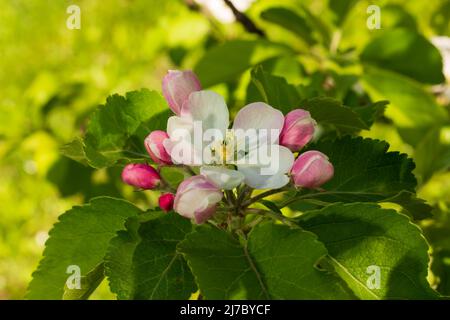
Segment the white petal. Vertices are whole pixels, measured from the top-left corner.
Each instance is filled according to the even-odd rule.
[[[260,174],[260,169],[253,167],[244,167],[246,168],[239,167],[239,171],[245,175],[245,184],[255,189],[276,189],[280,188],[284,186],[289,182],[289,178],[284,174],[278,174],[270,176]]]
[[[202,158],[203,140],[195,141],[194,130],[194,124],[190,118],[177,116],[173,116],[168,119],[167,128],[167,132],[170,137],[163,142],[164,147],[171,157],[172,161],[177,164],[194,165],[202,165]]]
[[[239,171],[217,166],[203,166],[200,170],[201,175],[205,176],[206,178],[220,188],[220,189],[231,190],[239,185],[244,179],[244,175]]]
[[[222,96],[212,91],[204,90],[191,93],[187,101],[183,106],[181,113],[182,117],[187,117],[192,119],[192,121],[201,121],[203,130],[205,131],[209,129],[217,129],[221,131],[224,137],[229,124],[229,112],[226,103]]]
[[[285,147],[277,145],[273,145],[268,148],[268,161],[261,161],[256,164],[242,164],[238,165],[238,170],[244,174],[245,178],[244,182],[249,186],[256,189],[275,189],[280,188],[287,184],[289,181],[287,174],[291,169],[295,159],[291,151]],[[256,155],[256,154],[266,150],[259,149],[252,152],[248,157],[248,161],[255,161],[255,159],[261,159],[260,154]]]
[[[193,138],[193,132],[194,128],[192,120],[190,118],[175,116],[171,116],[173,117],[169,117],[167,124],[167,133],[172,140],[177,139],[180,137],[184,137],[187,140],[189,136]]]
[[[255,102],[247,105],[238,112],[233,123],[233,129],[238,130],[240,129],[244,131],[251,130],[255,130],[258,132],[267,132],[261,137],[259,137],[259,143],[273,144],[278,143],[278,139],[284,124],[284,116],[280,111],[263,102]]]

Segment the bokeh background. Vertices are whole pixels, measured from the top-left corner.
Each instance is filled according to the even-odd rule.
[[[0,299],[21,299],[42,254],[48,231],[61,213],[98,195],[108,195],[127,198],[147,207],[155,205],[155,194],[137,193],[120,182],[120,167],[100,170],[94,170],[60,155],[60,147],[82,133],[90,113],[112,93],[123,93],[144,87],[160,90],[160,81],[168,69],[193,69],[208,51],[218,45],[239,39],[252,40],[262,38],[257,34],[246,31],[222,0],[71,0],[0,0],[0,295]],[[395,114],[380,119],[370,131],[362,131],[360,135],[387,140],[393,150],[407,153],[419,163],[416,173],[419,180],[418,195],[434,207],[435,218],[424,221],[422,225],[433,248],[432,283],[445,293],[450,293],[450,172],[450,127],[447,121],[438,122],[425,132],[421,129],[413,142],[402,130],[401,119],[395,119]],[[367,8],[373,1],[342,1],[350,3],[341,7],[349,13],[339,26],[340,40],[339,48],[351,48],[351,52],[359,52],[377,35],[400,28],[419,33],[440,47],[442,56],[450,60],[450,45],[446,40],[450,33],[450,0],[403,0],[375,1],[381,8],[381,30],[369,30],[366,26]],[[335,96],[339,94],[326,89],[336,72],[347,72],[344,67],[336,68],[328,53],[313,47],[308,41],[262,18],[260,13],[272,6],[285,6],[294,9],[304,6],[327,25],[336,24],[335,14],[341,9],[331,10],[327,0],[304,1],[284,0],[234,0],[236,8],[244,12],[264,32],[266,38],[292,48],[295,54],[277,61],[274,72],[286,77],[293,85],[302,83],[312,74],[324,76],[313,78],[323,90],[319,93]],[[230,106],[243,106],[250,71],[244,65],[243,75],[214,85],[213,89],[226,96]],[[438,85],[420,84],[420,88],[448,115],[450,66],[447,61],[446,80]],[[71,30],[66,27],[67,7],[76,3],[81,9],[81,30]],[[230,58],[221,63],[219,55],[205,73],[212,75],[232,67]],[[91,298],[112,298],[105,283]],[[406,108],[413,97],[395,102]],[[321,64],[311,60],[310,55],[318,56]],[[229,53],[238,57],[243,53],[237,50]],[[335,81],[345,81],[337,76]]]

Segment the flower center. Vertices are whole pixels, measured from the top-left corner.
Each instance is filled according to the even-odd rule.
[[[230,131],[226,131],[226,136],[224,140],[217,140],[212,143],[210,149],[211,149],[211,153],[213,157],[213,162],[216,164],[231,164],[235,162],[235,157],[236,139],[234,133]]]

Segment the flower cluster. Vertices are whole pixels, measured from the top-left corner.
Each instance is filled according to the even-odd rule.
[[[237,205],[236,200],[250,193],[254,189],[279,189],[291,183],[298,188],[318,188],[333,177],[334,169],[327,156],[318,151],[306,151],[295,156],[313,137],[317,125],[307,110],[294,109],[285,116],[278,110],[263,102],[252,103],[242,108],[235,117],[230,128],[229,110],[222,96],[212,91],[202,90],[200,82],[192,71],[169,71],[162,83],[163,94],[174,114],[167,121],[167,132],[159,130],[151,132],[144,141],[148,153],[158,169],[164,166],[178,166],[189,169],[192,175],[180,183],[175,193],[163,193],[159,199],[159,206],[166,212],[172,210],[187,218],[193,219],[197,223],[203,223],[215,213],[219,204],[224,198],[225,193],[228,205]],[[122,173],[122,178],[125,183],[141,189],[154,189],[166,186],[158,170],[147,164],[127,164]]]

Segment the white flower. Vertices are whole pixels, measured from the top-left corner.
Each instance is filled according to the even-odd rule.
[[[242,182],[253,188],[260,189],[273,189],[282,187],[290,181],[287,175],[294,162],[294,156],[288,148],[278,145],[279,136],[284,124],[284,116],[280,111],[262,102],[252,103],[241,109],[236,116],[231,131],[229,128],[229,112],[223,97],[214,92],[205,90],[191,93],[188,99],[183,105],[180,115],[170,117],[167,126],[167,132],[170,138],[165,141],[164,146],[171,156],[173,162],[201,166],[201,173],[220,188],[228,190],[235,188]]]

